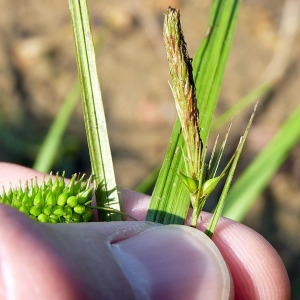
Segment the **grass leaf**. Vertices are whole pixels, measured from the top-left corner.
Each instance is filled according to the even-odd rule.
[[[69,0],[75,43],[77,64],[81,86],[84,117],[92,170],[96,187],[96,199],[98,207],[110,208],[114,211],[121,211],[120,199],[116,184],[109,142],[107,132],[106,123],[97,71],[93,41],[90,27],[88,9],[86,0]],[[120,214],[104,209],[98,211],[99,217],[101,221],[118,220],[122,218]]]
[[[207,139],[209,134],[212,120],[218,100],[221,85],[228,57],[230,51],[238,13],[240,1],[234,0],[225,1],[220,0],[216,1],[213,1],[212,12],[209,22],[206,36],[199,49],[193,61],[193,70],[196,89],[196,96],[198,100],[198,107],[200,114],[200,122],[201,138],[205,147],[207,143]]]
[[[290,150],[300,139],[300,105],[289,117],[272,140],[256,158],[252,162],[234,184],[229,192],[223,212],[223,216],[238,221],[242,221],[250,208],[259,195],[267,185],[269,181],[287,157]]]
[[[274,87],[274,85],[270,83],[264,83],[254,89],[249,93],[243,97],[213,121],[211,130],[214,131],[220,128],[225,124],[231,120],[237,115],[248,107],[252,104],[265,97]]]
[[[217,204],[216,208],[210,221],[205,232],[211,238],[216,227],[223,210],[227,196],[232,180],[237,164],[250,128],[254,117],[257,105],[256,105],[248,123],[247,127],[234,155],[233,156],[233,160],[224,186],[219,200]],[[227,171],[227,167],[223,170],[222,174],[223,173]],[[229,162],[227,166],[228,166],[231,162]]]
[[[73,85],[61,107],[50,128],[45,138],[38,154],[33,165],[33,169],[44,173],[48,173],[51,169],[54,161],[56,157],[58,149],[64,134],[67,126],[69,122],[73,111],[78,101],[80,93],[80,87],[79,82],[77,79],[73,84]]]

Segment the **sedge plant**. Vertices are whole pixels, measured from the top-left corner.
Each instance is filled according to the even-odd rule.
[[[165,17],[164,32],[164,38],[171,78],[170,84],[174,97],[180,121],[179,130],[181,137],[181,143],[178,148],[180,153],[179,159],[183,162],[184,170],[172,167],[170,171],[174,173],[187,190],[193,210],[191,226],[195,227],[200,213],[207,199],[222,178],[229,170],[229,175],[224,188],[225,193],[220,202],[213,218],[214,222],[208,229],[210,236],[215,227],[228,190],[233,173],[253,117],[252,116],[245,133],[232,157],[224,169],[217,175],[218,168],[228,135],[226,137],[215,160],[213,154],[208,164],[206,160],[209,119],[201,117],[203,109],[199,109],[199,103],[204,103],[196,100],[202,95],[197,94],[194,79],[193,66],[189,57],[181,28],[179,11],[170,7]],[[123,215],[121,198],[115,182],[114,174],[99,83],[96,69],[94,48],[89,21],[87,4],[85,0],[77,1],[69,0],[74,35],[76,54],[81,90],[86,131],[92,168],[92,176],[100,220],[106,221],[111,220],[121,220]],[[237,11],[237,2],[233,1],[224,6],[222,1],[214,1],[212,12],[224,12],[216,16],[222,19],[227,16],[223,22],[230,27],[229,34],[233,32]],[[4,194],[2,200],[15,206],[14,198],[18,194],[22,194],[22,198],[26,199],[31,190],[38,190],[37,185],[30,184],[24,190],[20,188],[15,191],[10,190],[8,194]],[[29,215],[39,220],[47,221],[51,220],[44,216],[44,208],[42,204],[32,201],[39,196],[33,195],[31,201],[25,202],[27,206],[32,203],[38,207],[39,215],[32,215],[29,208]],[[37,195],[48,198],[48,190],[52,190],[51,179],[47,182],[43,182]],[[67,185],[67,191],[55,192],[53,206],[57,206],[62,194],[69,193]],[[90,205],[91,189],[89,189],[88,198],[84,204]],[[203,44],[208,43],[213,34],[209,33]],[[214,110],[210,109],[208,113],[210,120]],[[71,219],[69,215],[63,219],[70,223]],[[23,210],[24,203],[21,200],[19,209]],[[147,219],[153,210],[151,206]],[[216,93],[214,93],[214,103],[216,103]],[[67,209],[72,216],[72,211],[68,207]],[[68,198],[63,205],[68,205]],[[187,212],[187,207],[185,207],[183,214]],[[77,197],[72,193],[69,197]],[[205,53],[202,48],[199,53]],[[53,211],[49,210],[50,214],[51,217]],[[231,8],[233,15],[229,14]],[[156,212],[161,212],[159,207]],[[219,22],[218,18],[213,22]],[[224,69],[224,61],[221,65]]]
[[[180,23],[180,15],[178,10],[171,8],[166,13],[163,33],[170,74],[170,84],[179,118],[176,121],[165,160],[158,177],[147,216],[147,220],[167,224],[184,224],[189,208],[193,209],[190,225],[195,227],[204,204],[221,180],[227,176],[220,198],[206,233],[211,237],[222,212],[236,166],[255,113],[251,115],[247,128],[231,158],[222,171],[218,170],[229,133],[229,129],[218,152],[216,140],[211,156],[207,161],[208,138],[211,128],[212,118],[218,99],[219,92],[235,29],[240,0],[225,1],[215,0],[212,5],[211,14],[206,35],[193,61],[189,56]],[[0,201],[13,206],[38,221],[45,222],[84,222],[93,220],[92,209],[98,209],[99,219],[105,221],[122,220],[125,214],[122,209],[122,199],[115,182],[113,167],[108,138],[99,82],[96,69],[94,49],[86,0],[69,0],[74,35],[76,54],[81,90],[86,131],[93,175],[87,182],[83,182],[83,177],[73,176],[70,183],[65,183],[64,176],[46,180],[40,185],[34,182],[3,192]],[[226,214],[231,216],[230,203],[237,203],[232,200],[226,206]],[[96,194],[97,206],[93,207],[90,200]],[[289,147],[295,143],[297,133],[295,133]]]
[[[217,176],[217,172],[227,139],[228,132],[215,160],[214,155],[216,148],[216,143],[210,159],[206,164],[206,143],[208,134],[203,141],[202,136],[199,111],[193,74],[192,60],[189,56],[181,27],[179,10],[170,7],[165,17],[164,28],[163,32],[166,52],[169,65],[169,71],[171,79],[170,84],[179,118],[180,122],[180,133],[183,137],[183,144],[176,149],[182,153],[181,157],[184,162],[184,171],[179,170],[175,170],[176,175],[188,191],[191,205],[193,209],[190,226],[196,227],[198,219],[206,201],[210,195],[224,176],[229,170],[229,175],[225,184],[222,195],[216,209],[211,222],[207,229],[207,234],[211,237],[221,213],[234,171],[254,115],[252,115],[244,135],[241,139],[234,154],[223,170]],[[174,170],[170,169],[171,173]]]

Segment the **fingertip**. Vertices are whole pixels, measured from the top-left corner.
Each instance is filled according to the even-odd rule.
[[[219,249],[228,265],[232,276],[235,290],[235,299],[274,299],[272,300],[290,299],[290,284],[286,269],[279,255],[269,242],[258,233],[250,228],[244,225],[225,218],[221,218],[218,224],[212,239]],[[212,214],[202,213],[202,221],[198,224],[198,229],[204,231]]]
[[[86,292],[78,279],[74,276],[72,271],[59,256],[56,250],[49,241],[45,228],[41,223],[37,223],[15,209],[4,204],[0,204],[0,238],[1,242],[0,249],[0,275],[1,299],[58,299],[62,300],[69,299],[79,300],[84,299]]]
[[[132,286],[136,294],[138,299],[230,299],[233,295],[233,286],[231,283],[231,277],[225,262],[216,246],[205,234],[190,227],[175,225],[168,225],[154,228],[113,245],[114,254],[122,269]]]

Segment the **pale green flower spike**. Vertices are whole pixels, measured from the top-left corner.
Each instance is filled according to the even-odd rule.
[[[64,223],[87,222],[93,220],[93,212],[91,206],[92,199],[94,188],[90,187],[91,177],[85,182],[83,183],[84,175],[80,176],[75,173],[68,184],[65,183],[64,172],[61,178],[56,174],[54,182],[52,175],[46,182],[45,178],[40,186],[35,179],[25,185],[25,189],[21,185],[15,189],[10,188],[7,192],[3,188],[3,192],[0,198],[0,203],[4,203],[13,207],[26,214],[33,219],[40,222],[59,223]]]

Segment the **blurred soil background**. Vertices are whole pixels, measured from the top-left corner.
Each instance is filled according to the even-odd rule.
[[[98,66],[117,181],[120,186],[132,189],[162,163],[176,116],[176,112],[168,82],[168,71],[162,37],[162,26],[165,10],[170,5],[181,9],[182,25],[190,55],[193,57],[202,38],[205,34],[211,1],[186,1],[182,0],[142,1],[135,0],[127,1],[114,0],[108,1],[90,0],[89,4],[94,38],[99,45]],[[26,0],[0,0],[0,160],[31,166],[50,125],[60,108],[77,75],[72,32],[67,1],[55,0]],[[289,60],[284,62],[285,72],[281,81],[267,98],[261,103],[239,165],[239,171],[243,170],[271,139],[284,121],[299,104],[300,68],[300,31],[295,33],[290,51],[276,48],[285,1],[280,0],[248,0],[242,2],[235,38],[220,97],[217,113],[221,113],[261,83],[274,54],[284,50]],[[294,290],[300,289],[300,186],[300,145],[298,144],[290,153],[285,163],[273,178],[266,190],[259,198],[245,220],[246,224],[258,231],[269,240],[278,251],[288,270]],[[76,171],[90,173],[89,159],[81,106],[79,101],[57,155],[53,172],[65,170],[69,176]],[[232,153],[238,139],[243,132],[252,108],[235,118],[227,149],[228,155]],[[290,18],[299,18],[296,12],[292,12]],[[273,69],[271,76],[283,70]]]

